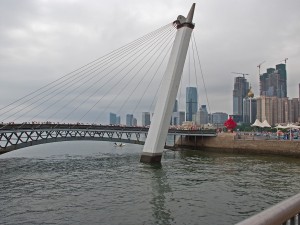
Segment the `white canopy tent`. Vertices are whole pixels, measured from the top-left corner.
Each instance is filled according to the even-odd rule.
[[[257,119],[255,121],[251,126],[252,127],[261,127],[262,123]]]
[[[292,129],[299,129],[300,127],[300,126],[295,125],[291,123],[288,123],[286,127]]]
[[[294,125],[296,124],[289,123],[288,124],[284,126],[284,125],[279,124],[273,128],[282,129],[300,129],[300,126]],[[253,127],[260,127],[262,128],[267,127],[271,127],[269,123],[265,120],[262,122],[260,122],[257,118],[254,123],[250,126]]]
[[[281,129],[285,129],[287,127],[280,125],[282,124],[279,124],[273,128]]]
[[[252,127],[259,127],[263,128],[267,127],[271,127],[267,121],[267,120],[262,121],[264,122],[260,122],[257,118],[255,121],[251,126]]]
[[[275,127],[273,128],[282,129],[300,129],[300,126],[295,125],[290,123],[289,122],[286,126],[279,124]]]
[[[267,121],[268,120],[264,120],[261,124],[262,129],[264,127],[271,127]]]

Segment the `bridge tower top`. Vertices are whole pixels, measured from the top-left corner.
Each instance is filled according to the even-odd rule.
[[[193,19],[194,12],[195,8],[195,3],[193,3],[191,8],[187,16],[186,22],[188,23],[192,23]]]

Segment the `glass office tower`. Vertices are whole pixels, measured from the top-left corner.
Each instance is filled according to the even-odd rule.
[[[198,99],[197,88],[195,87],[187,87],[186,90],[186,121],[192,121],[193,117],[193,115],[197,113],[198,103]]]

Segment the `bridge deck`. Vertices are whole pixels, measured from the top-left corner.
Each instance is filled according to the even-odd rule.
[[[54,142],[86,140],[120,142],[139,144],[144,144],[149,128],[145,127],[134,127],[118,126],[96,125],[68,124],[8,124],[2,126],[0,129],[0,154],[10,151],[35,145],[44,144]],[[169,129],[168,135],[181,136],[216,136],[215,131],[209,130],[187,130]]]
[[[7,124],[0,127],[0,133],[3,133],[19,131],[45,130],[68,130],[87,131],[85,130],[94,131],[103,131],[120,132],[118,131],[127,132],[131,132],[133,133],[138,132],[143,133],[147,133],[149,129],[148,127],[137,127],[119,126],[99,125],[95,125],[73,124]],[[177,129],[171,128],[168,133],[171,134],[183,135],[204,136],[216,136],[215,130],[191,130]]]

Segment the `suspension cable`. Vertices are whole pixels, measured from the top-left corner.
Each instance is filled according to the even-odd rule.
[[[167,39],[163,44],[166,44],[164,43],[169,42],[165,46],[161,51],[161,52],[157,58],[155,60],[149,67],[145,74],[145,75],[149,73],[150,69],[152,68],[164,51],[168,46],[169,43],[169,50],[168,50],[165,52],[168,53],[170,49],[172,45],[173,44],[170,44],[170,40]],[[138,83],[133,89],[129,96],[130,97],[125,100],[127,101],[124,101],[121,107],[118,111],[117,113],[121,113],[120,112],[128,101],[129,99],[132,95],[139,85],[146,77],[147,76],[143,76],[141,80]],[[155,76],[156,76],[157,72],[155,72],[152,76],[150,81],[147,86],[144,90],[143,94],[142,94],[140,99],[142,98],[148,89],[151,83]],[[162,60],[158,68],[161,66],[167,54],[166,53],[165,55]],[[139,100],[136,107],[134,108],[136,109],[140,102],[140,100]],[[160,49],[158,49],[154,54],[159,50]],[[173,36],[170,37],[173,38]]]
[[[78,94],[71,100],[65,105],[62,107],[49,117],[48,118],[48,119],[52,117],[57,114],[57,113],[76,100],[77,100],[78,97],[82,95],[93,87],[98,83],[101,81],[110,74],[111,71],[112,73],[112,70],[104,76],[100,77],[99,79],[95,81],[84,90]],[[35,117],[39,115],[43,112],[45,111],[52,106],[58,102],[55,102],[51,105],[50,105],[45,109],[38,114],[33,117]],[[128,53],[124,54],[125,55],[120,58],[122,59],[128,57],[130,52],[134,52],[132,51],[136,49],[131,49]],[[97,74],[92,77],[93,78],[100,74],[100,72],[104,72],[107,68],[112,67],[113,63],[112,65],[108,66],[101,71]],[[72,93],[73,92],[72,89],[69,93],[59,100],[60,101]],[[92,81],[90,80],[86,80],[85,82],[81,84],[81,86],[86,83]],[[117,68],[115,66],[113,70]],[[77,88],[74,89],[78,89],[78,86]],[[117,60],[118,59],[114,60],[117,61]],[[127,59],[124,61],[125,62]],[[102,87],[104,86],[103,84]]]
[[[39,104],[35,107],[24,113],[16,118],[18,119],[40,106],[59,94],[65,91],[70,87],[88,77],[89,76],[82,76],[79,72],[85,71],[84,75],[86,75],[88,71],[91,74],[96,71],[99,66],[99,62],[95,61],[105,58],[100,63],[104,64],[106,62],[117,55],[117,56],[122,57],[128,56],[128,52],[126,53],[126,49],[128,49],[132,52],[142,46],[148,41],[148,42],[152,39],[160,35],[161,36],[166,33],[170,26],[169,24],[153,32],[138,39],[138,41],[134,41],[127,45],[118,49],[119,51],[115,50],[111,53],[105,56],[107,58],[102,57],[97,59],[86,65],[74,71],[79,71],[77,74],[80,74],[80,75],[76,77],[71,81],[69,85],[65,86],[65,88],[56,93],[53,97],[48,92],[48,95],[42,96],[39,100],[24,107],[23,110],[31,106],[42,99],[46,98],[46,97],[51,96]],[[10,104],[9,106],[13,105],[15,103],[20,101],[26,97],[31,95],[37,93],[37,94],[28,100],[14,107],[16,108],[23,104],[28,102],[33,99],[38,95],[38,91],[42,90],[43,88],[48,87],[52,84],[56,83],[61,80],[68,75],[69,75],[75,72],[71,72],[63,77],[44,86],[36,91],[31,93],[24,97]],[[31,118],[31,120],[38,116],[43,112],[44,112],[48,109],[55,104],[68,96],[72,91],[71,91],[66,95],[50,105]],[[72,89],[79,88],[91,80],[89,79],[82,83],[78,86]],[[3,119],[5,120],[13,116],[22,111],[18,111]],[[69,77],[60,83],[62,84],[73,77]],[[51,89],[51,87],[39,93],[41,94]],[[51,94],[60,89],[58,88],[54,89],[56,90],[52,90]],[[98,73],[92,77],[93,78],[100,73]],[[91,86],[90,86],[85,90],[89,90]],[[100,81],[103,77],[96,82],[94,84]],[[65,106],[58,110],[62,110]],[[118,59],[116,56],[115,61]],[[108,68],[107,66],[103,71]],[[90,70],[86,71],[89,67]],[[83,68],[85,70],[79,70]],[[3,109],[8,107],[7,105]],[[76,79],[78,80],[73,83]],[[122,54],[125,52],[126,54]],[[96,67],[92,67],[96,65]],[[75,100],[76,98],[72,99]],[[11,109],[7,110],[10,111]],[[136,46],[133,45],[138,45]]]
[[[145,59],[143,58],[139,58],[143,53],[147,52],[148,56],[149,54],[148,49],[153,46],[156,47],[157,47],[159,42],[157,43],[153,42],[148,48],[144,49],[144,51],[139,54],[135,59],[139,59],[137,63],[133,65],[133,67],[118,81],[114,88],[130,73],[133,69],[137,67],[137,65],[143,61]],[[135,77],[138,73],[140,71],[139,69],[133,78],[128,81],[127,82],[124,88],[120,88],[120,90],[114,99],[111,100],[109,104],[102,112],[106,110],[116,99],[120,94]],[[80,122],[103,98],[105,96],[111,91],[113,90],[111,88],[109,91],[104,94],[106,95],[104,95],[82,116],[79,120]],[[142,69],[145,64],[145,62],[141,68]],[[151,48],[153,49],[149,52],[153,51],[154,48]],[[147,63],[149,60],[146,61],[146,62]],[[131,61],[130,64],[132,63]],[[96,121],[98,118],[97,116],[97,118]]]
[[[201,64],[199,55],[197,45],[195,39],[194,34],[192,34],[192,38],[193,36],[192,40],[194,41],[195,45],[195,47],[196,51],[199,64],[201,74],[204,87],[206,98],[207,103],[208,105],[209,113],[211,113],[211,110],[208,98],[207,90],[205,82],[204,75]]]
[[[0,111],[1,111],[8,108],[16,103],[20,102],[21,101],[32,95],[34,95],[33,97],[26,101],[28,101],[34,99],[34,98],[42,93],[46,92],[45,91],[40,93],[38,92],[66,78],[66,80],[62,82],[64,82],[69,79],[72,74],[81,72],[80,70],[86,68],[84,67],[89,67],[89,66],[103,58],[104,58],[129,46],[150,36],[164,29],[170,25],[171,24],[168,24],[164,26],[148,34],[147,34],[140,38],[134,41],[130,42],[130,43],[115,50],[86,64],[77,69],[74,70],[51,82],[32,92],[20,98],[1,108],[0,107]],[[21,105],[17,105],[17,106],[3,113],[2,114],[2,115],[19,106]]]

